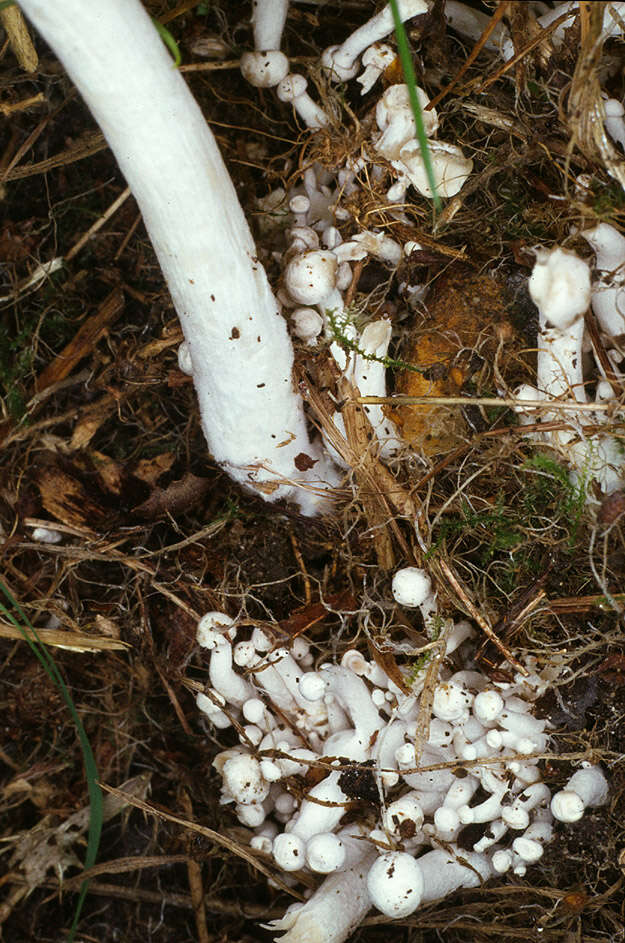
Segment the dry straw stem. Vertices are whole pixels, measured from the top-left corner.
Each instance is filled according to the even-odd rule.
[[[570,88],[567,106],[568,122],[571,134],[568,150],[569,159],[576,147],[592,162],[603,166],[608,174],[617,180],[625,190],[625,162],[606,133],[604,124],[605,114],[599,72],[605,38],[603,31],[603,17],[605,4],[596,2],[579,2],[579,13],[581,24],[581,46]],[[618,14],[612,7],[611,15],[620,19]]]
[[[544,400],[519,400],[515,398],[473,397],[415,397],[398,394],[386,397],[366,396],[355,397],[358,404],[414,405],[435,405],[448,406],[453,405],[466,407],[471,406],[503,406],[537,408],[544,408],[548,406],[550,411],[556,409],[589,412],[608,412],[618,410],[618,403],[580,403],[576,401]]]
[[[273,881],[279,888],[290,896],[299,900],[303,899],[301,894],[284,883],[276,872],[266,866],[260,856],[256,856],[249,850],[248,846],[234,840],[224,834],[158,808],[134,796],[129,795],[122,790],[100,782],[101,789],[122,801],[160,819],[175,823],[208,839],[212,842],[226,849],[245,861],[255,869]]]

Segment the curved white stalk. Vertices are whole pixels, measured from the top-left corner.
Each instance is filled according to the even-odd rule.
[[[321,503],[317,493],[335,481],[333,469],[308,436],[302,403],[292,383],[293,351],[284,320],[256,252],[253,240],[216,142],[181,74],[176,70],[150,18],[138,0],[109,0],[99,3],[76,0],[21,0],[20,6],[59,57],[103,131],[139,205],[182,325],[190,355],[205,436],[214,459],[235,479],[260,493],[266,499],[294,498],[305,513],[315,513]]]

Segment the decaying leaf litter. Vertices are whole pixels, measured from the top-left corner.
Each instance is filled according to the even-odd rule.
[[[476,166],[467,184],[434,221],[429,200],[412,198],[401,225],[388,213],[384,191],[375,180],[347,207],[358,225],[412,238],[422,246],[394,273],[375,262],[362,265],[350,290],[353,316],[366,321],[386,310],[394,325],[392,382],[402,393],[424,395],[402,363],[426,364],[433,374],[426,394],[472,399],[465,407],[448,401],[417,425],[415,451],[389,470],[370,453],[362,411],[337,384],[325,349],[298,349],[296,367],[313,419],[330,430],[329,396],[347,401],[345,452],[356,470],[331,518],[310,523],[288,509],[273,510],[234,487],[206,456],[190,381],[176,366],[180,331],[132,198],[85,109],[43,44],[30,73],[4,47],[3,275],[0,365],[4,399],[1,506],[3,581],[53,650],[89,734],[102,782],[131,794],[107,822],[80,929],[87,938],[117,938],[258,939],[257,921],[283,912],[287,889],[268,890],[266,862],[249,855],[244,831],[216,801],[220,781],[210,764],[223,739],[201,728],[191,693],[206,677],[194,641],[196,619],[204,610],[224,609],[272,629],[278,640],[306,632],[318,653],[331,657],[357,644],[386,658],[395,631],[420,633],[412,614],[390,606],[389,574],[400,562],[424,561],[435,577],[445,611],[477,617],[511,653],[562,654],[569,671],[540,707],[561,731],[544,765],[554,784],[563,774],[559,757],[600,760],[611,773],[611,801],[572,830],[564,827],[528,877],[472,891],[404,920],[404,939],[535,939],[616,939],[622,925],[624,699],[622,496],[589,510],[552,454],[530,444],[511,409],[493,403],[500,388],[511,390],[535,374],[536,314],[526,287],[536,245],[588,250],[573,228],[622,219],[622,153],[598,126],[601,89],[622,100],[622,43],[599,43],[588,3],[558,51],[535,34],[526,4],[510,3],[505,10],[517,50],[525,52],[507,72],[483,52],[462,72],[473,47],[442,27],[440,4],[413,40],[417,78],[433,98],[456,80],[440,104],[447,138],[470,150]],[[13,627],[3,624],[5,878],[1,916],[6,939],[56,939],[71,923],[84,849],[84,810],[88,801],[76,735],[61,699]],[[180,44],[193,90],[219,139],[270,275],[281,229],[255,201],[296,178],[312,160],[334,169],[365,144],[372,120],[366,98],[329,89],[318,74],[310,75],[334,119],[330,127],[310,137],[268,91],[254,95],[236,71],[239,52],[250,46],[247,4],[150,6]],[[371,14],[371,4],[347,3],[326,8],[293,5],[284,42],[305,70],[325,47]],[[428,284],[427,303],[409,311],[400,284]],[[364,940],[386,939],[385,917],[371,917],[358,935]],[[34,526],[50,527],[64,535],[57,545],[32,540]],[[54,843],[45,867],[22,852]],[[495,667],[501,655],[484,637],[483,664]],[[65,852],[68,824],[82,814],[74,845]],[[40,267],[61,255],[67,264],[53,272]],[[411,521],[418,516],[425,546],[417,545]],[[216,61],[199,57],[202,44],[220,52]],[[404,426],[420,415],[404,406],[399,420]]]

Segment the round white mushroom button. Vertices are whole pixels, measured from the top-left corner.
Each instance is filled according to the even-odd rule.
[[[305,845],[302,839],[293,834],[283,833],[276,837],[273,844],[273,856],[276,863],[280,868],[286,871],[295,871],[304,867],[305,863]]]
[[[372,866],[367,877],[367,886],[372,903],[379,911],[392,918],[401,918],[412,914],[420,904],[424,887],[423,875],[417,861],[409,854],[402,852],[388,852],[377,859]]]
[[[306,856],[309,867],[314,871],[325,874],[331,873],[341,868],[345,862],[346,856],[346,850],[344,845],[334,833],[322,833],[311,837],[306,846]]]

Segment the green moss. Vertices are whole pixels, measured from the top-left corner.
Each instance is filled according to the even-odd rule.
[[[458,512],[441,520],[435,529],[433,542],[428,554],[430,558],[445,550],[449,541],[454,540],[454,555],[466,553],[479,568],[490,571],[500,589],[507,594],[525,580],[532,580],[542,572],[545,553],[557,547],[559,553],[569,559],[578,542],[586,504],[586,482],[582,479],[578,485],[570,482],[568,469],[546,454],[536,453],[518,469],[518,489],[512,495],[500,490],[491,506],[477,511],[468,500],[463,499]]]

